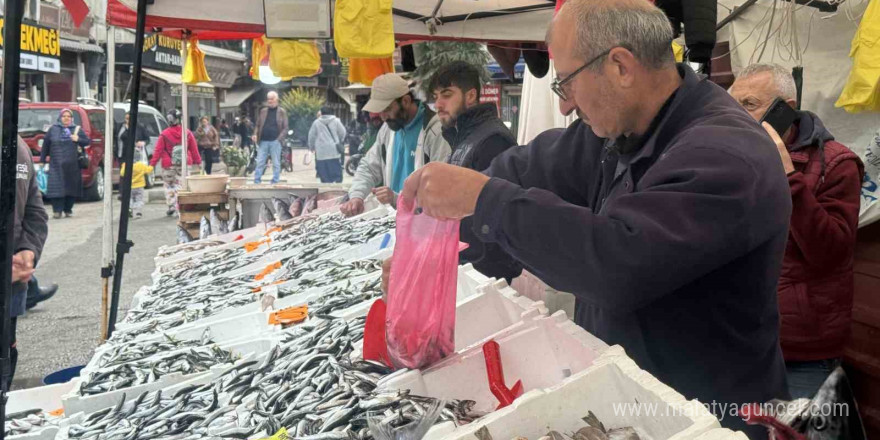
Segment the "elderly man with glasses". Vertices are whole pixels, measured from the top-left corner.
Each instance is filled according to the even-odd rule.
[[[751,438],[767,438],[764,428],[748,427],[731,412],[743,404],[787,397],[784,363],[780,349],[776,289],[792,205],[783,167],[771,137],[723,89],[676,63],[671,50],[672,30],[663,12],[645,0],[568,0],[552,23],[547,38],[560,79],[553,83],[563,114],[577,113],[580,119],[564,130],[544,132],[527,146],[510,149],[496,158],[485,174],[444,164],[428,164],[410,176],[400,197],[416,198],[426,214],[441,218],[472,217],[473,232],[485,242],[495,243],[552,287],[576,295],[576,322],[610,344],[620,344],[638,364],[687,397],[711,405],[723,426],[746,431]]]

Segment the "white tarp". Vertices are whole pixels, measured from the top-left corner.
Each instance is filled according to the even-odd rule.
[[[549,72],[542,78],[535,78],[528,69],[524,72],[523,85],[519,117],[517,139],[519,144],[527,144],[542,132],[552,128],[563,128],[569,125],[577,117],[573,114],[565,118],[559,111],[559,98],[550,90],[550,84],[556,73],[551,61]]]

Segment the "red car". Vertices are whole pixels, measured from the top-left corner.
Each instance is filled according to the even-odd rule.
[[[82,178],[84,194],[84,199],[92,201],[102,200],[104,196],[104,173],[103,168],[104,146],[105,110],[102,106],[59,102],[45,102],[43,103],[21,103],[19,107],[19,126],[18,133],[29,146],[34,156],[34,162],[39,163],[43,138],[48,130],[57,120],[61,110],[67,108],[73,111],[74,124],[80,126],[90,139],[91,144],[85,148],[91,160],[88,168],[82,170]]]

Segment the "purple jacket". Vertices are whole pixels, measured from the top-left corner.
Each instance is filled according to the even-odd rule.
[[[472,230],[486,242],[495,242],[550,286],[577,296],[575,322],[610,344],[620,344],[639,365],[690,399],[731,404],[762,402],[788,396],[780,344],[776,290],[792,206],[788,183],[776,148],[764,131],[724,90],[680,65],[683,83],[642,141],[626,141],[635,150],[619,154],[623,144],[598,139],[580,120],[565,130],[544,133],[527,146],[510,149],[496,158],[487,172],[492,178],[479,196]],[[766,438],[766,429],[750,427],[729,414],[729,406],[721,425],[746,432],[753,438]]]

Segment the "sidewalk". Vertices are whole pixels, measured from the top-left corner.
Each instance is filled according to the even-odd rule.
[[[293,172],[288,172],[282,171],[281,179],[292,184],[315,184],[320,182],[316,176],[315,165],[313,155],[310,163],[307,165],[303,165],[303,161],[306,154],[306,150],[302,149],[293,150]],[[164,190],[161,182],[156,182],[151,189],[147,189],[147,203],[164,203]],[[222,162],[213,164],[212,174],[224,174],[227,172],[226,165]],[[272,171],[270,164],[263,176],[263,184],[267,183],[271,181]],[[350,183],[354,178],[343,172],[343,183]],[[249,184],[253,182],[254,174],[247,175]]]

